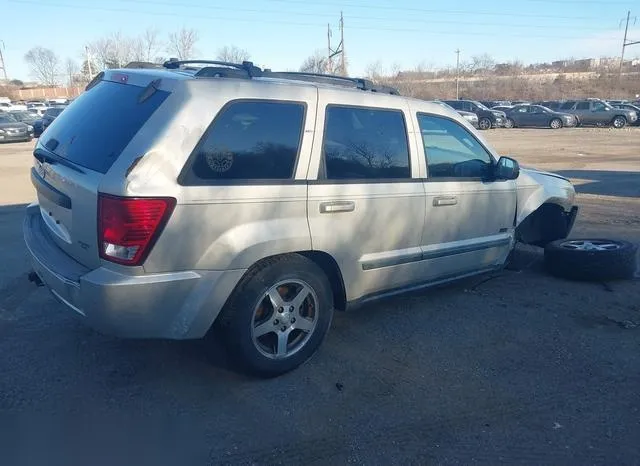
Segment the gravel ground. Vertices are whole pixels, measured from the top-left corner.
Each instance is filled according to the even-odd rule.
[[[222,350],[206,356],[200,342],[126,341],[100,335],[81,324],[43,289],[34,287],[25,280],[29,269],[21,236],[22,209],[34,197],[28,174],[31,144],[0,145],[0,443],[0,465],[327,464],[637,464],[640,457],[640,287],[637,280],[611,283],[574,283],[550,277],[542,271],[540,250],[521,247],[513,269],[419,294],[381,302],[350,313],[338,313],[324,346],[310,363],[285,376],[270,380],[252,380],[228,370]],[[640,129],[616,131],[603,129],[547,130],[494,130],[485,135],[502,153],[515,155],[522,163],[560,172],[576,181],[582,208],[573,236],[592,235],[640,241]]]

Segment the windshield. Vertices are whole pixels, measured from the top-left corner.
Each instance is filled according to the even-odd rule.
[[[140,103],[140,96],[144,88],[107,81],[103,81],[84,93],[56,119],[52,123],[45,133],[47,140],[42,142],[46,148],[57,155],[86,168],[105,174],[125,148],[169,94],[165,91],[157,91]]]
[[[4,115],[0,114],[0,123],[14,123],[18,121],[12,116],[10,115]]]
[[[547,107],[546,106],[538,105],[539,106],[535,106],[534,109],[535,110],[539,112],[546,113],[553,113],[553,111]]]
[[[12,112],[11,115],[13,117],[17,120],[20,121],[26,121],[33,120],[37,117],[36,116],[32,114],[25,111],[22,111],[18,112]]]
[[[472,102],[475,104],[481,109],[484,110],[490,110],[490,109],[486,107],[486,106],[479,102]]]
[[[61,108],[50,108],[46,110],[46,115],[53,116],[57,116],[65,109],[60,107]]]

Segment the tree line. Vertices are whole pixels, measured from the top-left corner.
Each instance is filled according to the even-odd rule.
[[[49,48],[38,46],[29,50],[24,57],[29,67],[31,76],[40,83],[46,86],[56,86],[61,84],[78,85],[86,83],[101,70],[122,67],[133,61],[162,63],[172,56],[182,60],[195,58],[198,54],[197,45],[199,38],[197,30],[183,27],[164,36],[156,29],[151,28],[136,36],[130,36],[116,32],[87,43],[80,53],[85,57],[79,62],[70,57],[65,60]],[[250,59],[250,52],[232,45],[219,48],[216,59],[221,61],[240,62]]]

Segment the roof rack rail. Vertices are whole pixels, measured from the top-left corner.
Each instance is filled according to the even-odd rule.
[[[399,90],[388,86],[378,86],[369,80],[362,78],[353,78],[335,75],[303,72],[286,72],[272,71],[269,69],[264,69],[262,76],[267,77],[286,79],[294,79],[303,81],[348,85],[363,90],[374,92],[385,93],[395,95],[399,95]]]
[[[249,61],[245,61],[240,64],[222,61],[206,60],[179,60],[171,57],[168,61],[164,62],[163,67],[169,69],[179,69],[181,65],[197,64],[214,65],[242,70],[250,77],[257,77],[262,75],[262,70]],[[210,67],[204,67],[197,71],[196,76],[200,75],[201,72]]]
[[[137,61],[133,61],[129,63],[123,68],[138,69],[153,69],[162,68],[162,65],[160,64],[149,62]]]

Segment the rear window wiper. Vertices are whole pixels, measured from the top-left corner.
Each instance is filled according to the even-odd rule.
[[[40,162],[43,163],[47,163],[51,165],[59,164],[69,168],[77,172],[84,174],[85,172],[72,163],[62,157],[59,156],[42,148],[39,147],[34,150],[33,156]]]
[[[158,90],[160,85],[161,79],[157,79],[150,82],[144,89],[140,94],[137,101],[139,104],[142,103],[148,99]]]

